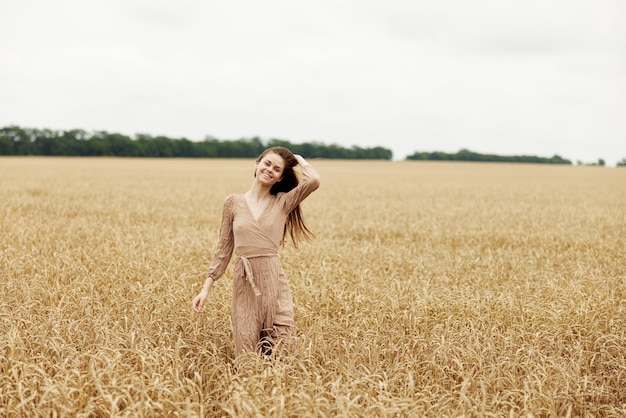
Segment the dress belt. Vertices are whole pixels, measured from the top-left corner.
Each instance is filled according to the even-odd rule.
[[[249,261],[250,258],[269,257],[277,257],[277,254],[264,254],[262,255],[244,256],[240,255],[239,257],[242,262],[244,273],[244,277],[249,283],[254,293],[257,297],[261,295],[261,293],[257,287],[254,282],[254,278],[251,265]]]

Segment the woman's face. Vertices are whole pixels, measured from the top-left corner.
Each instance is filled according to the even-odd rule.
[[[281,156],[271,152],[263,156],[256,164],[256,172],[255,172],[257,180],[266,185],[271,186],[281,180],[285,166],[285,162]]]

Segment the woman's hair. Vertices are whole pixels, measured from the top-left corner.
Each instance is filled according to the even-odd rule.
[[[266,149],[256,160],[258,164],[266,154],[273,153],[281,157],[285,163],[281,181],[274,184],[270,190],[271,194],[275,195],[281,192],[287,192],[293,189],[299,184],[300,180],[294,168],[298,163],[293,153],[284,147],[277,146]],[[305,225],[302,212],[299,204],[288,215],[283,234],[283,243],[288,232],[295,247],[297,247],[298,243],[302,240],[310,241],[315,236]]]

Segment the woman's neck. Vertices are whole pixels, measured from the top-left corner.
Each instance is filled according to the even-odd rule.
[[[247,196],[257,201],[259,201],[263,200],[267,198],[271,195],[269,187],[263,187],[259,185],[259,184],[255,182],[252,186],[246,193]]]

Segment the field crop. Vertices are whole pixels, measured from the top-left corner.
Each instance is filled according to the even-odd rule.
[[[488,417],[550,416],[609,417],[626,416],[626,168],[464,163],[341,161],[311,161],[322,175],[322,185],[303,205],[305,220],[318,238],[295,249],[288,243],[280,254],[293,291],[300,349],[281,359],[257,358],[245,372],[234,368],[230,318],[232,264],[213,288],[202,315],[191,312],[191,299],[199,291],[216,242],[223,199],[230,193],[246,192],[253,179],[254,160],[131,159],[0,157],[0,417],[207,417],[211,416]]]

